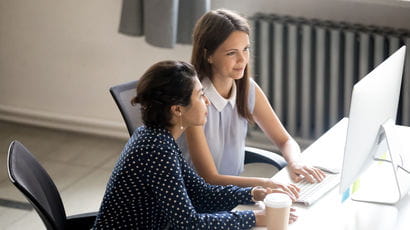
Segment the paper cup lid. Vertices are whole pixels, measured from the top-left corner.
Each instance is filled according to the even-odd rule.
[[[285,194],[281,193],[273,193],[266,195],[266,196],[264,200],[265,206],[271,207],[274,208],[281,208],[290,207],[292,203],[292,202],[289,196]]]

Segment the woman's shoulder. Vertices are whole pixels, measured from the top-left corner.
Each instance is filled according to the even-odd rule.
[[[254,77],[249,77],[249,84],[250,88],[255,88],[256,85],[258,85],[254,79],[252,78]]]
[[[171,134],[169,131],[163,128],[153,127],[142,127],[137,130],[133,136],[135,140],[134,145],[135,149],[141,151],[145,151],[149,153],[157,152],[161,152],[171,150],[173,150],[175,143]]]

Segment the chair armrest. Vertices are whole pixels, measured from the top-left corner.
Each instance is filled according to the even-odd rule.
[[[91,213],[87,213],[69,216],[67,217],[67,221],[68,229],[91,229],[93,226],[98,212],[89,212]]]
[[[283,157],[278,154],[268,151],[257,148],[245,146],[245,164],[250,163],[265,163],[270,164],[274,166],[278,169],[280,170],[286,166],[287,166],[287,163]]]

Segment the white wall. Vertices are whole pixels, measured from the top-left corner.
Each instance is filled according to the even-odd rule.
[[[67,1],[41,0],[33,1],[11,0],[0,0],[0,119],[12,120],[46,126],[114,136],[128,137],[122,119],[108,91],[109,86],[136,79],[151,65],[159,60],[172,59],[188,61],[190,59],[191,45],[179,45],[173,49],[162,49],[153,47],[145,43],[143,38],[129,37],[118,33],[121,4],[121,0],[89,0],[85,1],[73,0]],[[260,11],[299,16],[348,21],[352,22],[405,28],[410,29],[410,9],[407,5],[384,3],[369,3],[369,1],[351,0],[341,1],[331,0],[212,0],[212,8],[227,8],[237,10],[247,15]]]
[[[43,0],[32,1],[10,0],[1,0],[0,5],[0,118],[49,126],[113,135],[128,136],[124,128],[122,119],[108,91],[109,87],[116,84],[136,79],[151,65],[159,60],[174,59],[189,61],[191,46],[178,46],[174,49],[161,49],[150,46],[145,43],[143,38],[130,37],[117,33],[121,7],[121,0],[89,0],[85,1],[75,0],[65,1]]]

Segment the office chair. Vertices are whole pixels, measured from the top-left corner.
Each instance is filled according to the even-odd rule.
[[[17,141],[13,141],[9,147],[7,162],[8,174],[11,181],[17,188],[29,201],[35,209],[45,225],[47,229],[56,230],[65,230],[74,229],[78,230],[83,229],[89,229],[93,226],[97,213],[97,212],[81,214],[67,217],[65,211],[60,195],[53,181],[45,170],[25,146]]]
[[[140,113],[140,105],[132,106],[131,103],[131,99],[136,96],[136,92],[137,80],[133,81],[114,86],[110,88],[110,92],[115,102],[118,107],[125,122],[130,136],[131,136],[136,128],[142,125],[142,121]],[[244,163],[265,163],[270,164],[280,170],[288,164],[281,155],[257,148],[249,147],[245,147],[245,158]]]

